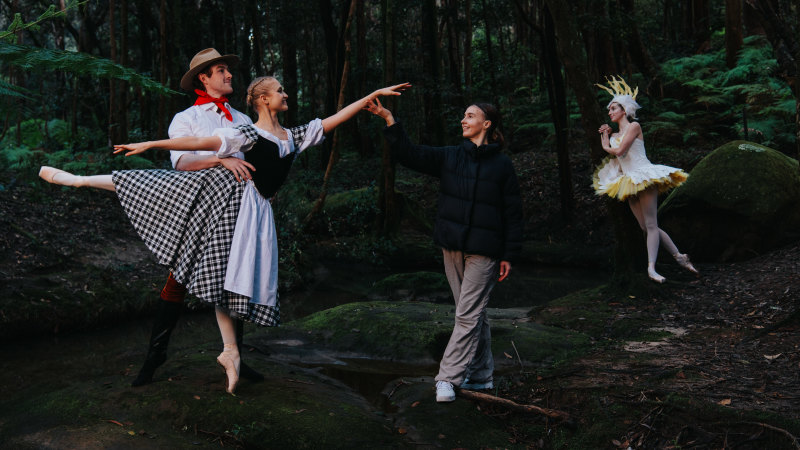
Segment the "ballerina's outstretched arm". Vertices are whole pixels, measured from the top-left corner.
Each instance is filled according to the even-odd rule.
[[[114,145],[114,154],[125,152],[125,156],[129,156],[141,153],[150,149],[179,150],[195,150],[218,151],[222,145],[222,139],[218,136],[201,137],[187,136],[177,138],[143,142],[139,143]],[[222,157],[214,156],[217,160],[217,164],[222,165],[233,173],[237,181],[247,180],[251,178],[250,171],[256,170],[252,164],[240,159],[232,157]]]
[[[346,106],[335,114],[322,120],[323,129],[325,134],[329,132],[354,116],[363,109],[367,109],[367,106],[375,99],[381,96],[400,96],[401,92],[411,87],[411,83],[401,83],[401,84],[379,89],[364,97]]]

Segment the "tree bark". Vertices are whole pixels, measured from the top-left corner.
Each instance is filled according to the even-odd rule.
[[[743,43],[742,5],[742,0],[726,0],[725,5],[725,35],[726,57],[726,65],[730,69],[735,68],[738,58],[738,54],[742,47]]]
[[[542,46],[548,84],[548,97],[556,135],[562,220],[570,224],[574,218],[574,196],[572,187],[571,168],[568,143],[568,134],[569,130],[567,121],[568,117],[566,92],[561,72],[561,65],[558,59],[555,33],[552,16],[545,6],[544,17],[544,32]]]
[[[382,145],[381,173],[378,182],[378,229],[385,235],[389,235],[394,232],[397,226],[398,208],[395,190],[395,164],[392,157],[391,150],[385,139],[381,139]],[[382,0],[381,7],[381,20],[383,27],[383,77],[385,85],[392,85],[394,80],[396,47],[395,46],[394,13],[392,0]],[[384,101],[388,109],[393,110],[396,103],[392,97],[388,97]]]
[[[356,64],[358,76],[355,91],[356,93],[355,98],[361,98],[366,95],[366,75],[368,68],[368,57],[366,33],[366,21],[364,0],[357,0],[355,17],[356,25]],[[349,127],[352,132],[352,138],[357,148],[358,153],[361,158],[365,158],[372,153],[372,148],[371,143],[367,136],[361,132],[361,122],[369,119],[364,117],[366,115],[358,114],[353,121],[353,126]]]
[[[161,0],[159,7],[159,39],[160,43],[159,48],[159,63],[160,67],[159,74],[159,80],[162,85],[166,85],[167,81],[167,41],[166,17],[167,13],[166,6],[166,0]],[[159,95],[157,123],[158,129],[157,136],[165,136],[166,103],[166,99],[164,95]]]
[[[442,145],[444,125],[441,110],[440,67],[441,61],[438,41],[438,18],[436,0],[425,0],[422,6],[422,14],[423,62],[423,73],[427,75],[427,85],[423,91],[424,116],[426,125],[424,128],[426,132],[422,139],[427,142],[431,142],[435,145]]]
[[[635,20],[628,20],[626,23],[626,40],[628,44],[627,49],[633,61],[642,73],[649,79],[653,79],[657,76],[659,69],[658,65],[647,50],[643,42]],[[634,0],[618,0],[620,6],[626,17],[635,17],[634,4]]]
[[[493,34],[493,29],[489,19],[490,15],[488,12],[488,8],[485,0],[481,0],[485,31],[485,40],[488,64],[489,68],[490,88],[490,92],[495,93],[497,84],[496,81],[495,72],[496,66],[493,54],[491,37]]]
[[[343,66],[336,106],[336,112],[342,109],[344,105],[345,93],[350,67],[350,56],[351,44],[350,33],[351,23],[355,12],[357,0],[350,0],[350,5],[343,32],[344,42]],[[327,189],[329,180],[332,173],[332,168],[338,160],[339,156],[336,145],[340,130],[340,126],[334,130],[332,139],[333,143],[324,177],[320,195],[312,209],[304,220],[304,227],[308,226],[314,216],[322,210],[327,194]]]
[[[298,96],[298,89],[297,76],[298,72],[297,57],[297,32],[295,22],[291,20],[285,20],[280,22],[280,46],[283,77],[282,83],[288,96],[287,102],[288,110],[286,113],[286,121],[293,126],[297,124]],[[283,16],[288,19],[294,14],[286,14],[286,10],[290,8],[289,1],[284,0]],[[259,27],[258,23],[255,27]]]
[[[120,92],[118,117],[120,142],[128,142],[128,116],[129,102],[128,97],[129,88],[127,82],[122,82]],[[127,0],[122,0],[120,7],[120,47],[119,60],[121,65],[127,67],[128,65],[128,18],[129,6]]]
[[[559,0],[546,0],[546,4],[552,15],[556,37],[556,46],[567,75],[567,80],[575,95],[581,114],[581,123],[590,148],[593,165],[598,165],[606,154],[600,144],[597,132],[599,125],[605,122],[604,114],[598,103],[593,89],[594,83],[588,76],[589,71],[586,62],[582,39],[574,23],[574,14],[568,4]],[[641,245],[640,232],[631,213],[623,203],[611,199],[607,203],[613,223],[617,243],[615,251],[614,272],[614,282],[625,285],[631,282],[634,267],[641,263],[643,249],[636,251]],[[641,268],[645,267],[642,263]]]
[[[117,102],[116,83],[114,78],[109,78],[109,91],[107,135],[109,146],[121,142],[119,134],[119,124],[117,108]],[[109,11],[108,15],[109,23],[109,39],[110,57],[111,61],[118,63],[116,40],[116,29],[115,18],[116,0],[109,0]]]
[[[465,30],[464,53],[464,85],[466,94],[465,103],[471,102],[472,96],[472,69],[471,65],[472,53],[472,31],[471,8],[472,2],[471,0],[467,0],[464,8],[465,14]]]
[[[457,27],[459,6],[457,0],[448,0],[445,17],[445,25],[447,33],[448,59],[449,75],[450,81],[457,95],[460,96],[463,92],[461,74],[459,43],[458,35],[459,31]]]

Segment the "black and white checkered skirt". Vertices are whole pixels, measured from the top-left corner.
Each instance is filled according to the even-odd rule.
[[[222,166],[199,171],[143,170],[114,171],[112,175],[118,198],[135,229],[156,258],[158,263],[169,268],[176,280],[187,288],[190,294],[228,310],[232,316],[264,326],[276,326],[280,321],[279,302],[273,307],[251,303],[248,297],[223,290],[228,259],[245,183],[236,181],[232,173]]]

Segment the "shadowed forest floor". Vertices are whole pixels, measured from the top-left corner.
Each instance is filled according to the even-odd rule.
[[[525,355],[494,355],[509,360],[499,373],[494,394],[521,404],[531,404],[568,412],[572,418],[568,424],[513,412],[500,405],[476,403],[480,413],[497,419],[512,448],[800,448],[800,322],[796,310],[800,293],[800,245],[794,245],[742,262],[721,264],[699,263],[700,278],[681,271],[672,261],[659,262],[659,270],[669,281],[638,298],[611,293],[603,288],[586,291],[534,308],[528,320],[584,333],[592,338],[592,350],[578,357],[551,365],[544,364],[515,366],[514,360],[526,360]],[[104,327],[149,315],[166,272],[152,263],[112,193],[79,190],[31,188],[31,184],[5,173],[0,192],[0,291],[0,318],[11,325],[4,330],[5,337],[14,340],[59,332],[60,326],[75,333],[83,328]],[[528,227],[542,230],[538,240],[570,240],[583,235],[590,245],[601,247],[609,245],[601,209],[586,186],[575,193],[582,217],[576,226],[560,228],[549,160],[531,160],[520,173],[528,209],[547,204],[543,214],[530,214]],[[55,289],[63,294],[66,304],[54,307],[52,297],[45,294]],[[108,301],[125,302],[115,313],[102,313]],[[236,446],[246,445],[229,435],[224,442]],[[139,337],[135,350],[141,350],[145,337]],[[409,432],[407,443],[420,449]],[[1,386],[4,393],[14,386]],[[98,268],[86,273],[85,266]]]

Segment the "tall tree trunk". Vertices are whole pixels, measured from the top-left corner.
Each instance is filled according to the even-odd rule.
[[[318,0],[318,3],[322,26],[325,38],[325,45],[327,64],[327,86],[325,98],[325,116],[335,114],[336,96],[337,88],[340,84],[342,68],[344,61],[340,58],[344,50],[340,50],[340,43],[342,42],[333,19],[333,8],[331,4],[331,0]],[[323,145],[323,150],[320,154],[320,166],[325,166],[330,159],[332,149],[333,139],[330,143],[326,142]]]
[[[496,87],[497,86],[496,82],[495,71],[497,66],[495,62],[493,54],[491,37],[493,34],[493,29],[491,25],[489,11],[485,0],[481,0],[482,10],[485,29],[485,39],[489,71],[488,69],[490,80],[490,92],[494,93],[497,92]]]
[[[567,75],[567,80],[575,95],[581,114],[581,121],[591,152],[593,164],[597,166],[605,155],[597,136],[597,128],[605,119],[593,89],[594,83],[587,75],[589,73],[584,54],[583,42],[574,22],[575,16],[568,3],[557,0],[546,0],[546,4],[552,15],[556,36],[556,46]],[[614,281],[623,286],[633,282],[632,274],[637,266],[643,272],[645,258],[640,237],[641,233],[627,205],[610,199],[607,203],[617,239],[614,266]]]
[[[708,0],[684,0],[684,9],[686,28],[686,35],[691,36],[694,46],[696,52],[700,53],[705,52],[710,45],[710,38],[711,37],[709,7]]]
[[[471,64],[472,54],[472,31],[471,8],[472,2],[471,0],[467,0],[464,8],[465,14],[465,30],[464,53],[464,83],[466,95],[466,103],[471,102],[472,98],[472,68]]]
[[[642,73],[649,79],[654,79],[657,75],[659,69],[658,65],[647,50],[642,40],[637,24],[635,20],[628,20],[626,28],[627,33],[626,39],[629,44],[627,47],[631,58]],[[634,4],[634,0],[618,0],[620,6],[627,17],[635,17]]]
[[[423,92],[425,127],[426,132],[422,139],[435,145],[442,145],[444,125],[442,118],[442,113],[440,81],[440,56],[438,34],[438,18],[436,0],[424,0],[422,7],[422,37],[423,59],[423,73],[428,75],[427,84]]]
[[[612,33],[608,33],[607,27],[591,27],[592,38],[589,41],[595,41],[593,45],[594,51],[589,54],[589,63],[595,67],[601,75],[606,76],[620,73],[615,63],[616,57],[612,37]],[[593,3],[595,7],[592,12],[595,17],[602,18],[601,20],[610,26],[612,22],[609,14],[609,10],[607,1],[602,1]]]
[[[729,69],[733,69],[736,65],[738,58],[738,54],[742,47],[743,43],[742,5],[742,0],[726,0],[725,5],[725,35],[726,57],[726,64]]]
[[[552,16],[545,6],[543,41],[542,45],[548,83],[548,97],[556,135],[562,220],[570,224],[574,219],[574,199],[568,141],[568,134],[569,130],[567,121],[568,117],[566,92],[561,70],[561,65],[558,59],[555,33]]]
[[[121,65],[127,67],[128,63],[128,18],[129,6],[127,0],[122,0],[120,7],[120,49],[119,60]],[[128,142],[128,116],[129,102],[128,97],[129,88],[127,82],[122,82],[120,91],[119,104],[120,105],[118,113],[120,142]]]
[[[385,236],[393,233],[397,226],[398,210],[397,197],[395,191],[395,164],[392,157],[391,150],[385,139],[381,139],[383,144],[382,149],[381,172],[378,182],[378,206],[379,210],[378,227]],[[395,47],[394,10],[392,0],[381,0],[381,20],[383,27],[383,77],[385,85],[392,85],[394,81],[396,46]],[[385,102],[388,109],[393,110],[396,103],[392,97],[387,97]]]
[[[119,126],[116,84],[114,78],[109,78],[108,126],[108,132],[107,137],[109,142],[109,146],[113,144],[122,142],[119,135]],[[111,61],[118,63],[116,40],[116,29],[115,18],[116,0],[109,0],[109,11],[108,15],[109,23],[109,37],[110,57]]]
[[[264,45],[262,33],[262,22],[261,15],[258,8],[258,0],[249,0],[248,5],[249,17],[251,21],[251,26],[253,37],[253,57],[251,66],[256,76],[262,76],[267,74],[267,68],[265,64],[266,53],[264,49]],[[264,2],[264,8],[268,10],[270,6],[268,2]]]
[[[297,124],[298,97],[298,88],[297,77],[298,73],[297,56],[297,31],[295,23],[290,20],[283,20],[279,27],[281,36],[280,43],[281,58],[283,75],[283,85],[288,97],[287,101],[288,109],[286,113],[286,121],[293,126]],[[293,14],[287,14],[287,10],[294,7],[289,5],[291,1],[283,0],[283,16],[287,18],[293,16]]]
[[[350,33],[351,23],[355,12],[357,0],[350,0],[350,5],[343,32],[344,43],[343,65],[336,106],[336,112],[340,111],[344,107],[345,93],[350,67],[350,58],[351,42]],[[332,169],[339,158],[339,154],[337,150],[337,142],[340,131],[340,126],[333,131],[332,147],[328,163],[323,180],[323,184],[320,195],[312,209],[304,220],[304,227],[308,225],[316,214],[322,210],[327,194],[327,189],[329,180],[332,173]]]
[[[368,53],[366,33],[367,33],[365,4],[365,0],[357,0],[356,13],[356,41],[357,51],[356,62],[358,69],[358,77],[356,85],[356,98],[361,98],[366,95],[366,76],[368,69]],[[356,144],[360,158],[364,158],[371,154],[373,150],[372,144],[367,134],[361,132],[361,123],[370,119],[365,115],[359,114],[354,121],[354,126],[350,127],[353,134],[353,140]]]
[[[460,97],[463,91],[462,86],[460,63],[459,41],[458,36],[459,31],[456,26],[458,22],[458,13],[459,9],[457,0],[448,0],[445,17],[445,25],[447,32],[448,61],[450,81],[457,95]]]
[[[160,43],[159,50],[159,63],[160,67],[159,74],[159,80],[162,85],[166,85],[167,81],[167,41],[166,21],[167,17],[166,0],[160,0],[159,15],[159,39]],[[166,99],[164,95],[159,95],[158,112],[158,127],[157,136],[165,136],[166,104]]]

